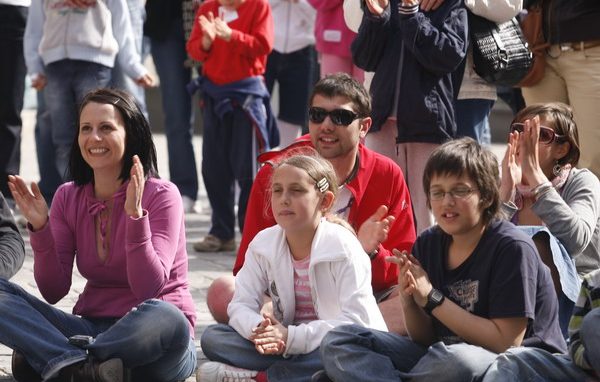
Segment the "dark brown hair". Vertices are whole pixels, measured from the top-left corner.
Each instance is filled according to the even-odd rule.
[[[112,104],[119,113],[124,123],[126,137],[123,164],[119,178],[124,181],[129,179],[134,155],[138,155],[144,170],[145,177],[158,177],[156,150],[149,124],[144,115],[132,96],[125,92],[117,89],[101,88],[89,92],[83,99],[79,108],[77,125],[79,128],[79,120],[83,109],[88,103]],[[93,170],[84,160],[79,147],[77,133],[73,142],[70,156],[69,171],[70,178],[78,185],[83,185],[93,181]]]
[[[563,140],[558,138],[557,143],[562,143],[569,142],[570,148],[566,155],[558,160],[559,165],[571,164],[574,168],[577,165],[580,157],[580,147],[577,127],[575,122],[572,108],[568,105],[558,102],[541,104],[533,104],[519,111],[512,122],[522,122],[533,118],[537,115],[544,120],[543,124],[554,130],[556,134],[564,136]]]
[[[482,205],[486,206],[482,212],[482,219],[486,225],[499,214],[500,206],[499,186],[500,182],[498,164],[497,159],[491,151],[483,147],[471,138],[467,137],[449,141],[438,147],[430,156],[424,169],[423,182],[424,190],[427,196],[427,204],[431,209],[431,203],[429,194],[431,181],[434,176],[445,176],[449,175],[459,177],[465,174],[475,183],[479,191]]]

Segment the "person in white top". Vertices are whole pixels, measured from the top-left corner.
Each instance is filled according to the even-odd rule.
[[[323,369],[319,353],[320,342],[327,332],[337,326],[350,323],[372,328],[387,329],[372,293],[370,262],[354,233],[343,224],[337,224],[324,218],[332,206],[337,188],[335,172],[328,161],[314,155],[298,154],[282,160],[273,173],[270,191],[271,206],[277,224],[260,232],[249,245],[245,263],[236,278],[235,294],[228,308],[229,325],[219,324],[208,327],[202,335],[201,344],[204,353],[210,361],[201,365],[197,373],[198,381],[250,380],[263,381],[310,381],[313,374]],[[273,314],[261,313],[266,290],[273,303]]]

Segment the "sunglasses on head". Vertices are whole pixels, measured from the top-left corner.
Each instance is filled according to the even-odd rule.
[[[350,110],[344,109],[336,109],[329,111],[325,109],[318,107],[310,107],[308,113],[310,121],[314,123],[322,123],[328,115],[332,123],[339,126],[347,126],[351,124],[354,120],[358,118],[357,114]]]
[[[540,126],[539,142],[546,144],[550,144],[555,141],[564,140],[565,136],[558,134],[552,129],[548,127],[544,126]],[[510,128],[510,132],[519,132],[521,135],[524,131],[524,123],[513,123]]]

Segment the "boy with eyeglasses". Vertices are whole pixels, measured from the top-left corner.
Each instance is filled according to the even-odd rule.
[[[275,224],[271,209],[267,202],[268,187],[274,164],[286,157],[303,149],[314,147],[321,156],[329,160],[335,169],[338,182],[341,186],[333,210],[338,217],[346,219],[355,230],[367,256],[371,259],[373,290],[387,325],[391,331],[405,333],[404,324],[396,318],[401,315],[395,289],[397,282],[398,266],[385,261],[393,248],[410,251],[416,236],[410,197],[402,172],[398,166],[386,157],[368,149],[361,143],[371,124],[371,106],[368,92],[354,79],[344,72],[325,76],[316,84],[310,99],[309,120],[309,135],[301,137],[293,144],[281,151],[263,154],[259,159],[263,166],[257,175],[250,195],[242,239],[233,271],[235,276],[244,263],[247,246],[258,232]],[[219,322],[228,323],[227,308],[234,290],[234,277],[228,276],[217,279],[207,292],[207,303],[214,318]]]
[[[414,378],[431,381],[477,381],[497,356],[513,346],[533,346],[560,352],[566,351],[566,345],[559,328],[557,302],[549,272],[538,256],[534,243],[511,223],[497,217],[500,207],[498,166],[494,155],[470,138],[462,138],[444,144],[434,151],[425,166],[423,182],[428,204],[438,224],[418,236],[411,254],[398,251],[388,260],[400,266],[398,285],[408,337],[354,326],[343,326],[334,329],[323,338],[320,350],[327,375],[335,381],[395,381]]]

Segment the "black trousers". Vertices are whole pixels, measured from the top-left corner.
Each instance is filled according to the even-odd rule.
[[[23,107],[24,87],[26,68],[23,53],[23,37],[27,18],[28,8],[24,7],[7,5],[0,5],[0,190],[5,196],[10,197],[10,193],[7,184],[7,175],[19,173],[20,159],[20,148],[22,123],[20,115]]]

